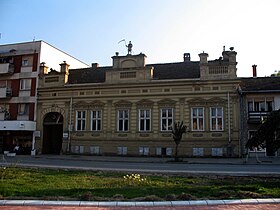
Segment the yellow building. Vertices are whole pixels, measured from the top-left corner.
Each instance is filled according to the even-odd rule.
[[[102,67],[94,63],[91,68],[75,69],[69,69],[69,65],[65,62],[61,64],[60,72],[53,70],[48,72],[48,68],[42,63],[38,92],[38,98],[37,129],[40,134],[36,139],[36,148],[39,154],[53,154],[67,153],[101,155],[155,156],[173,156],[175,146],[171,132],[173,123],[183,121],[188,128],[188,132],[184,134],[179,149],[179,156],[240,156],[239,127],[239,96],[236,89],[240,81],[236,75],[236,52],[232,50],[222,52],[220,59],[208,61],[208,54],[203,52],[199,56],[199,61],[191,61],[189,53],[185,53],[183,62],[159,64],[145,64],[145,54],[132,55],[129,50],[127,55],[121,56],[117,53],[112,58],[113,62],[112,66]]]

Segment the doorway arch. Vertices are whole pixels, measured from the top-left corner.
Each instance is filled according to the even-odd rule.
[[[62,148],[63,130],[63,116],[61,113],[57,112],[50,112],[45,115],[43,122],[43,142],[42,153],[45,154],[60,154]]]

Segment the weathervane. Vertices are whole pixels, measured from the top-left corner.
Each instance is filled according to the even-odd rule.
[[[119,45],[119,43],[124,41],[125,42],[125,46],[126,46],[128,51],[128,55],[131,55],[132,53],[132,48],[133,46],[130,40],[128,45],[127,46],[125,39],[122,40],[118,42]]]

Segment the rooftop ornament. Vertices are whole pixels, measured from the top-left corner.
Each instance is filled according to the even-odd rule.
[[[132,49],[133,45],[130,40],[128,45],[127,45],[125,39],[124,39],[120,41],[119,40],[118,44],[124,41],[125,43],[126,48],[127,46],[128,53],[127,55],[132,55]]]

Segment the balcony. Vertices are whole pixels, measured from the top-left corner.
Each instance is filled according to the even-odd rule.
[[[7,111],[0,110],[0,121],[5,120],[9,120],[10,116],[9,112]]]
[[[36,123],[33,121],[26,121],[8,120],[3,120],[5,121],[0,121],[0,130],[5,130],[9,131],[13,130],[20,131],[35,131],[36,127]]]
[[[8,87],[0,87],[0,99],[3,98],[8,98],[12,97],[12,89]]]
[[[265,119],[269,116],[270,112],[270,111],[252,111],[248,113],[248,123],[255,124],[259,124]]]
[[[8,63],[0,63],[0,75],[6,74],[10,74],[14,73],[14,64]]]

